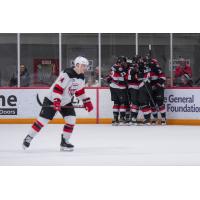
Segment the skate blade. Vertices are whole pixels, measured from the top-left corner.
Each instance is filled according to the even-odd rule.
[[[27,150],[29,148],[27,147],[22,144],[22,148],[23,150]]]
[[[159,125],[156,123],[152,123],[151,121],[151,125],[154,126]]]
[[[72,148],[60,147],[60,151],[63,152],[70,152],[74,151],[74,148]]]
[[[164,123],[166,124],[161,124],[161,126],[166,126],[168,124]]]
[[[138,124],[136,123],[130,123],[130,126],[138,126]]]
[[[114,123],[114,124],[111,125],[113,126],[118,126],[119,124],[118,123]]]
[[[126,123],[122,126],[130,126],[132,125],[128,122],[129,123]]]
[[[127,126],[127,124],[125,123],[119,123],[118,127],[119,126]]]
[[[151,124],[150,123],[147,123],[143,124],[143,126],[151,126]]]
[[[137,123],[137,126],[143,126],[145,124],[141,123]]]

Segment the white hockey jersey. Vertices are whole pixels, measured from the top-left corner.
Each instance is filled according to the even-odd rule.
[[[82,74],[77,74],[74,70],[73,68],[67,68],[63,71],[62,71],[58,78],[56,80],[51,87],[47,95],[46,96],[49,100],[53,102],[55,98],[57,98],[61,100],[61,106],[63,106],[71,102],[74,95],[81,100],[87,98],[84,88],[85,86],[85,82],[84,75]]]

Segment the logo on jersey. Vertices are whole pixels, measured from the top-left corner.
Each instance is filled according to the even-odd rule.
[[[79,84],[76,82],[75,83],[75,79],[74,78],[72,84],[69,88],[69,93],[72,97],[78,89]]]
[[[60,80],[61,84],[64,80],[64,78],[61,78]]]

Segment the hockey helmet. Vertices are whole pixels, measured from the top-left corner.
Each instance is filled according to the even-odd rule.
[[[151,58],[151,63],[156,64],[158,64],[158,60],[154,58],[152,60]]]
[[[126,63],[127,60],[125,56],[119,56],[117,59],[116,64],[122,64],[122,65]]]
[[[75,58],[74,63],[75,67],[77,64],[83,64],[87,66],[89,65],[89,63],[88,59],[84,58],[86,57],[79,56]]]

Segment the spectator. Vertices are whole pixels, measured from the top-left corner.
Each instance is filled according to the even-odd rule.
[[[192,77],[192,70],[190,66],[190,65],[187,64],[184,58],[181,58],[180,61],[179,65],[176,68],[174,72],[175,74],[175,85],[178,86],[190,86],[190,88],[193,84]]]
[[[21,64],[20,67],[20,86],[24,87],[28,87],[30,84],[30,76],[28,71],[24,64]],[[13,75],[10,80],[9,85],[10,87],[17,86],[17,74],[13,74]]]
[[[99,80],[99,69],[98,65],[95,69],[95,82],[98,86]]]
[[[87,81],[85,85],[87,87],[98,87],[99,85],[98,81],[94,79],[96,78],[95,77],[91,75],[87,78]]]
[[[86,86],[89,87],[98,87],[99,85],[99,68],[98,66],[96,67],[86,75],[87,79],[86,80]]]
[[[1,70],[0,73],[0,88],[2,85],[2,79]]]

